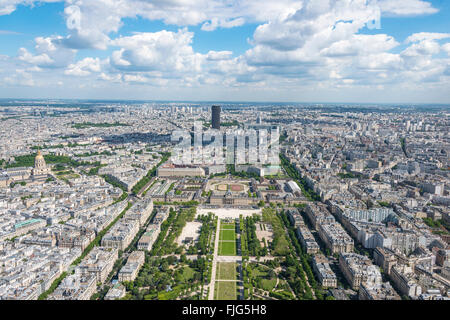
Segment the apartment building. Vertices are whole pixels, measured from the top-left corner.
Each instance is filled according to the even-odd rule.
[[[327,258],[322,254],[314,255],[312,260],[313,264],[313,270],[317,276],[322,287],[331,288],[337,288],[337,278],[335,274],[332,270],[330,266]]]
[[[96,278],[96,282],[100,282],[103,283],[106,279],[108,275],[112,270],[115,262],[118,258],[118,249],[101,247],[94,247],[90,253],[83,259],[77,268],[80,272],[81,275],[86,275],[93,274]]]

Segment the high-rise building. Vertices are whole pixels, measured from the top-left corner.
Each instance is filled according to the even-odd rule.
[[[259,114],[256,121],[257,124],[262,124],[262,119],[261,114]]]
[[[220,117],[221,107],[219,106],[212,106],[212,128],[215,129],[220,130]]]

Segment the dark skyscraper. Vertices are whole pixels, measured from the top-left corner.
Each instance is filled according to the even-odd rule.
[[[221,107],[219,106],[212,106],[212,128],[215,129],[220,130],[220,117]]]

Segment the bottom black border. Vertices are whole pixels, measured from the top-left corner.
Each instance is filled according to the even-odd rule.
[[[447,301],[0,301],[1,314],[6,318],[10,311],[16,315],[44,316],[44,318],[53,318],[64,319],[68,317],[82,320],[95,318],[102,319],[121,319],[128,320],[135,319],[139,320],[144,319],[170,320],[175,319],[281,319],[284,315],[293,317],[289,319],[305,319],[313,316],[322,319],[326,317],[333,317],[329,319],[372,316],[385,318],[389,314],[402,317],[410,315],[417,315],[419,311],[433,310],[433,313],[442,311],[444,316],[450,305]]]

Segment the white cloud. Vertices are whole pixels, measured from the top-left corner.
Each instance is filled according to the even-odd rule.
[[[445,69],[436,67],[449,62],[432,58],[432,56],[440,52],[440,46],[434,39],[445,39],[447,34],[428,34],[424,33],[412,35],[407,42],[411,45],[399,54],[390,52],[400,44],[391,36],[385,34],[365,35],[358,33],[372,18],[377,9],[373,2],[344,0],[337,2],[326,0],[311,0],[305,2],[303,7],[296,12],[269,22],[258,27],[251,42],[254,47],[246,52],[245,57],[248,64],[257,68],[257,73],[295,81],[299,84],[326,85],[333,87],[350,84],[354,87],[362,85],[380,85],[414,81],[425,78],[429,81],[440,81]],[[417,74],[412,79],[407,73],[413,69]],[[384,10],[394,10],[394,2]],[[413,5],[418,3],[411,1],[405,4]]]
[[[209,51],[207,55],[207,59],[211,61],[229,60],[230,59],[232,55],[232,51],[219,51],[221,52],[215,51]]]
[[[79,49],[92,48],[104,50],[109,46],[109,34],[113,32],[117,32],[122,25],[122,18],[129,17],[134,17],[136,14],[135,9],[133,6],[133,1],[97,0],[93,1],[77,0],[66,0],[67,5],[64,11],[64,14],[68,23],[68,29],[69,35],[60,41],[62,45],[70,48]]]
[[[79,0],[46,0],[42,1],[28,0],[3,0],[0,6],[0,13],[7,14],[13,12],[18,4],[26,4],[31,5],[38,2],[65,2],[66,6],[64,13],[65,18],[72,28],[68,29],[69,35],[61,40],[62,44],[72,49],[94,48],[103,50],[107,48],[110,34],[118,31],[122,25],[122,19],[140,17],[151,20],[162,20],[167,24],[172,24],[180,26],[201,25],[203,31],[212,31],[218,28],[230,28],[243,25],[245,23],[261,23],[270,22],[274,24],[280,20],[284,20],[288,15],[292,15],[304,6],[310,8],[304,11],[313,16],[331,7],[343,13],[342,18],[346,19],[345,13],[350,5],[353,13],[362,7],[371,8],[372,17],[376,9],[381,8],[383,14],[404,15],[432,14],[438,11],[429,2],[420,0],[352,0],[327,1],[318,0],[314,1],[304,0],[247,0],[243,1],[215,0],[97,0],[93,1]],[[301,31],[305,32],[314,27],[314,23],[310,23]],[[73,20],[80,22],[73,28]],[[355,15],[348,18],[359,19]],[[286,28],[283,32],[290,31]],[[363,16],[359,18],[366,20]]]
[[[402,52],[402,55],[411,57],[416,56],[425,56],[429,55],[438,54],[440,51],[440,46],[436,41],[428,40],[423,40],[418,43],[414,43],[409,47]]]
[[[430,14],[438,13],[438,9],[434,8],[429,1],[415,0],[378,0],[378,4],[381,9],[383,14],[389,15],[400,16],[412,16]]]
[[[15,73],[3,79],[5,83],[5,84],[9,85],[18,86],[32,87],[36,85],[36,84],[32,76],[33,75],[29,73],[24,70],[18,69]]]
[[[21,60],[27,62],[31,64],[35,64],[40,66],[49,65],[53,63],[53,60],[45,53],[38,55],[32,55],[28,50],[24,48],[20,48],[19,50],[18,57]]]
[[[356,3],[351,0],[343,0],[339,2],[335,2],[327,0],[317,0],[313,1],[309,0],[305,4],[303,8],[286,17],[283,17],[260,26],[256,30],[254,36],[254,44],[259,45],[265,45],[277,50],[284,51],[294,50],[308,46],[313,46],[317,48],[323,48],[334,42],[346,39],[355,33],[364,26],[367,22],[371,21],[376,10],[376,6],[368,5],[363,0]]]
[[[35,48],[36,54],[34,55],[24,48],[20,48],[18,54],[18,59],[25,62],[44,68],[60,68],[65,67],[73,61],[76,51],[74,50],[61,47],[58,43],[61,37],[37,37],[35,40]]]
[[[439,40],[443,39],[450,38],[450,33],[433,33],[423,32],[421,33],[417,33],[413,34],[406,39],[404,43],[409,43],[422,41],[425,40]]]
[[[145,77],[141,75],[133,75],[127,74],[125,75],[124,76],[124,81],[129,82],[133,82],[144,83],[148,81],[148,78]]]
[[[449,59],[438,55],[441,51],[450,55],[450,44],[441,45],[442,40],[450,37],[448,33],[415,33],[405,41],[406,49],[399,53],[392,51],[400,45],[391,35],[381,33],[369,35],[360,33],[381,8],[382,16],[407,16],[437,13],[429,1],[413,0],[245,0],[95,0],[65,0],[64,16],[69,23],[78,16],[72,5],[80,8],[80,23],[69,29],[67,36],[37,37],[34,51],[21,48],[16,59],[9,60],[11,68],[0,71],[0,79],[8,78],[9,83],[38,83],[47,76],[57,83],[63,78],[65,87],[71,80],[88,88],[100,83],[104,85],[142,85],[184,88],[248,88],[249,92],[257,89],[259,93],[307,90],[328,90],[358,88],[385,88],[398,85],[412,86],[416,83],[448,85],[450,80]],[[250,41],[251,49],[239,56],[234,56],[232,51],[210,51],[205,54],[196,53],[192,46],[194,34],[183,26],[199,25],[203,31],[212,31],[218,28],[234,28],[248,23],[259,23]],[[161,19],[164,23],[182,26],[178,32],[167,31],[134,33],[117,37],[125,18]],[[76,49],[113,49],[109,58],[102,60],[94,56],[74,62]],[[0,12],[10,12],[19,3],[31,4],[36,1],[3,0],[0,6]],[[45,71],[49,68],[55,68],[51,75]],[[23,70],[16,74],[15,70]]]
[[[203,55],[194,53],[191,45],[193,34],[185,29],[181,29],[177,32],[162,31],[153,33],[137,33],[133,36],[121,37],[112,41],[111,44],[115,46],[121,47],[121,49],[113,52],[111,59],[111,65],[118,70],[134,72],[141,71],[158,71],[175,74],[190,72],[200,72]]]
[[[213,18],[210,22],[206,22],[202,25],[201,30],[206,31],[213,31],[219,27],[224,28],[231,28],[241,26],[245,23],[245,19],[241,18],[239,18],[232,20],[226,21],[228,20],[220,20],[217,18]]]
[[[365,55],[380,52],[388,51],[394,48],[400,44],[392,37],[384,34],[370,35],[365,35],[355,34],[348,39],[339,41],[332,44],[329,47],[322,50],[321,53],[326,56],[332,56],[330,57]]]
[[[87,76],[91,74],[92,73],[99,73],[101,70],[101,66],[100,59],[98,58],[89,58],[89,57],[82,60],[81,60],[74,64],[70,64],[67,69],[64,73],[67,75],[80,76]]]
[[[122,75],[120,74],[107,74],[102,72],[99,76],[99,79],[109,82],[120,82],[122,78]]]
[[[445,51],[450,58],[450,43],[447,43],[442,46],[443,51]]]

